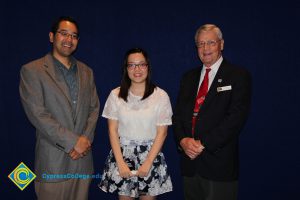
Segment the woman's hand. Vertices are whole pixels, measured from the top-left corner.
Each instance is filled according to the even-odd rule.
[[[118,163],[119,176],[121,176],[123,178],[130,178],[132,175],[133,177],[133,175],[130,170],[127,164],[123,161],[124,162]]]
[[[137,172],[136,176],[138,176],[142,178],[145,177],[147,177],[151,168],[152,164],[153,163],[147,160],[145,160],[145,161],[140,167]]]

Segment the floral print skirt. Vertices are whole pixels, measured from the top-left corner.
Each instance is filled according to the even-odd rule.
[[[171,179],[167,171],[167,167],[164,156],[162,152],[159,153],[154,161],[147,177],[142,178],[135,176],[128,178],[123,178],[119,176],[117,164],[114,156],[112,150],[111,150],[106,161],[104,170],[102,176],[102,178],[99,184],[99,188],[106,192],[112,193],[116,193],[119,195],[134,197],[136,198],[143,195],[156,196],[168,192],[172,191],[172,184]],[[121,144],[121,149],[123,156],[124,160],[128,165],[131,170],[137,170],[142,164],[147,157],[153,143],[153,142],[147,143],[137,144],[133,141],[127,142],[127,144]]]

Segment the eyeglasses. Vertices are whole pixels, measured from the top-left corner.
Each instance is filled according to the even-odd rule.
[[[67,38],[71,37],[71,39],[76,40],[80,39],[79,38],[78,34],[72,33],[68,33],[67,31],[63,31],[59,30],[56,32],[59,33],[63,38]]]
[[[204,41],[196,42],[196,46],[199,48],[203,48],[206,44],[208,47],[213,47],[217,45],[217,43],[221,40],[209,40],[205,42]]]
[[[148,65],[147,63],[128,63],[127,65],[127,69],[131,71],[135,69],[137,67],[142,70],[143,70],[147,69]]]

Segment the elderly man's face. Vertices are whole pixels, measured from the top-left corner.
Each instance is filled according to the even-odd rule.
[[[198,51],[198,55],[200,59],[206,67],[210,67],[212,65],[219,59],[221,55],[221,51],[223,50],[224,44],[224,40],[220,40],[217,35],[215,31],[211,30],[212,31],[204,31],[199,34],[197,38],[196,43]]]

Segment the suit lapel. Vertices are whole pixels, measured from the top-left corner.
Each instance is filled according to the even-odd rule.
[[[71,106],[71,99],[70,95],[69,90],[65,82],[64,78],[61,73],[59,73],[58,69],[54,66],[53,61],[53,59],[50,54],[47,54],[45,58],[45,63],[44,68],[45,66],[46,71],[52,79],[54,82],[62,92],[64,96],[65,96],[68,101],[70,106]]]
[[[199,69],[194,75],[191,80],[192,84],[191,85],[191,90],[193,95],[192,95],[194,102],[195,100],[198,92],[199,80],[200,82],[201,69]]]
[[[188,85],[190,86],[188,95],[189,97],[189,101],[187,102],[188,110],[190,111],[189,116],[192,116],[193,114],[194,107],[195,105],[195,101],[197,96],[199,83],[200,79],[201,72],[201,68],[199,66],[199,69],[189,77],[189,83]]]

